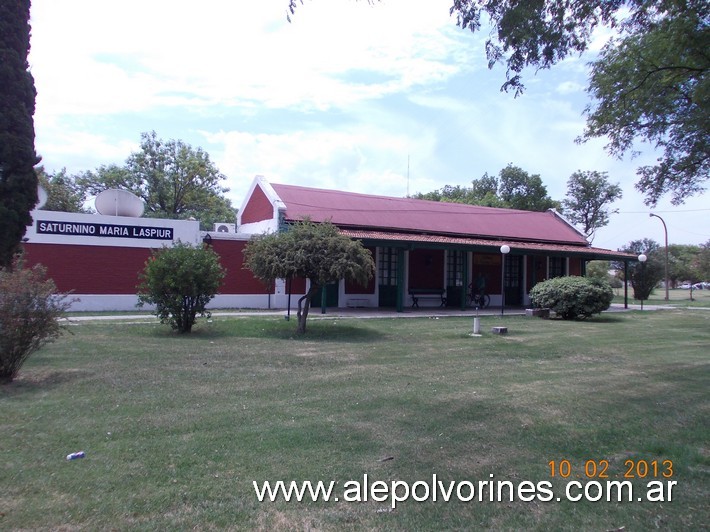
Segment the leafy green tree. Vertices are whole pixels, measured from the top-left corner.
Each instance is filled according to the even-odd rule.
[[[444,201],[484,206],[536,211],[544,211],[551,208],[560,209],[560,203],[551,199],[547,193],[547,189],[539,175],[532,175],[518,167],[510,164],[501,170],[498,177],[492,176],[486,173],[478,180],[473,180],[471,188],[458,185],[454,186],[448,185],[439,190],[427,193],[416,193],[413,198],[435,201]]]
[[[645,204],[654,207],[663,195],[670,194],[673,205],[683,203],[686,197],[702,192],[710,172],[710,82],[707,75],[710,68],[710,3],[691,1],[652,2],[656,9],[668,8],[656,16],[635,25],[636,30],[626,37],[610,41],[593,64],[589,88],[593,100],[587,111],[587,125],[583,139],[602,136],[608,139],[607,150],[618,157],[633,149],[638,139],[653,144],[663,151],[656,164],[639,168],[636,188],[645,194]]]
[[[40,183],[47,193],[47,201],[40,210],[84,213],[88,211],[83,206],[85,198],[80,188],[72,177],[67,174],[64,168],[58,172],[48,174],[42,166],[36,169],[37,176]]]
[[[700,250],[698,258],[698,269],[699,275],[703,281],[710,282],[710,240],[700,246]]]
[[[564,215],[572,222],[580,226],[581,230],[588,238],[592,238],[596,230],[607,225],[609,221],[609,215],[619,211],[609,209],[609,205],[622,197],[621,187],[617,184],[608,183],[608,176],[607,172],[587,171],[576,171],[567,182],[567,196],[562,202]]]
[[[638,261],[633,261],[629,264],[628,271],[629,277],[625,280],[631,283],[633,290],[633,297],[638,300],[647,300],[653,290],[664,277],[665,272],[664,267],[664,253],[659,244],[650,238],[632,241],[619,251],[633,254],[637,256],[644,253],[647,257],[645,264]],[[623,279],[624,265],[622,262],[613,262],[613,267],[619,272],[619,276]]]
[[[483,206],[496,207],[502,207],[503,203],[498,195],[498,188],[499,184],[497,176],[490,175],[486,172],[481,178],[472,180],[471,194],[476,200],[475,204]]]
[[[88,172],[76,180],[86,195],[95,195],[108,188],[121,188],[132,192],[144,200],[147,217],[182,219],[194,218],[200,221],[202,230],[210,230],[214,222],[235,222],[236,213],[228,199],[221,195],[229,190],[219,184],[226,179],[210,159],[208,154],[200,148],[195,149],[179,140],[162,141],[154,132],[142,134],[141,150],[129,156],[124,167],[113,165],[100,167],[94,172]]]
[[[191,332],[197,316],[209,316],[206,306],[218,291],[225,272],[220,264],[218,255],[208,246],[194,247],[181,242],[172,247],[156,250],[146,263],[144,270],[141,274],[138,289],[139,307],[148,304],[156,306],[156,314],[162,323],[166,323],[182,334]]]
[[[328,222],[315,223],[307,219],[291,225],[283,232],[260,235],[253,238],[245,248],[245,265],[258,278],[268,283],[276,279],[305,278],[310,281],[309,291],[298,300],[298,333],[306,333],[306,323],[313,295],[322,287],[329,283],[345,279],[365,284],[374,275],[374,263],[371,253],[361,243],[341,234],[336,226]]]
[[[35,135],[33,120],[36,92],[27,59],[30,47],[30,0],[0,1],[0,267],[11,266],[27,227],[33,222],[30,213],[37,202],[37,178],[33,168],[39,161],[34,148]]]
[[[497,194],[498,182],[496,176],[490,176],[486,173],[479,179],[473,179],[471,188],[459,185],[447,185],[440,189],[426,193],[416,193],[412,197],[416,199],[422,199],[432,201],[450,202],[484,206],[499,207],[504,206]]]
[[[559,208],[560,204],[548,196],[546,187],[543,183],[541,177],[537,174],[532,175],[518,167],[510,164],[499,172],[499,190],[498,195],[507,207],[520,210],[539,211],[545,211],[551,208]]]
[[[507,0],[452,0],[451,12],[460,27],[489,33],[485,47],[489,69],[503,62],[506,67],[506,80],[500,89],[519,95],[525,90],[521,75],[525,69],[548,69],[569,56],[584,53],[594,39],[593,31],[603,25],[614,31],[616,37],[609,42],[593,65],[588,91],[593,100],[587,110],[587,127],[580,141],[602,136],[609,139],[607,151],[618,156],[633,150],[634,141],[647,141],[662,149],[663,153],[656,165],[638,168],[637,189],[646,194],[646,203],[653,207],[663,194],[672,194],[673,203],[682,203],[686,197],[701,192],[709,175],[710,103],[708,73],[710,66],[710,8],[707,0],[541,0],[529,1]],[[298,4],[298,0],[288,0],[288,7],[292,15]]]
[[[14,380],[22,366],[32,354],[46,344],[59,337],[66,328],[60,320],[65,314],[71,303],[65,296],[57,295],[57,288],[53,281],[47,278],[45,268],[39,265],[31,269],[24,268],[20,259],[15,258],[11,267],[0,268],[0,383],[7,383]]]
[[[671,244],[669,247],[669,279],[674,286],[680,281],[688,281],[695,283],[704,280],[701,270],[701,247],[693,245],[685,245]]]

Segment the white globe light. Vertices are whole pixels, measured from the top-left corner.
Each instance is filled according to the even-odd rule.
[[[647,256],[645,254],[641,254],[638,256],[638,260],[642,263],[646,262],[647,260]]]
[[[500,252],[503,254],[508,254],[510,251],[510,247],[507,245],[502,245],[500,248]]]

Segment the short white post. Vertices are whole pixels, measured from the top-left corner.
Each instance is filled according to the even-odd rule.
[[[474,317],[473,322],[473,334],[476,335],[480,334],[480,318],[478,317]]]

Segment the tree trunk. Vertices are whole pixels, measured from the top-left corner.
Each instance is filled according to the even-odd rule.
[[[297,318],[298,320],[297,333],[301,334],[305,334],[306,330],[306,322],[311,303],[311,300],[314,294],[320,287],[314,283],[312,283],[307,293],[298,300],[298,305]]]

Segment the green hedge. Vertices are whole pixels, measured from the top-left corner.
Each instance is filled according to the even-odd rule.
[[[613,291],[608,282],[597,279],[592,279],[581,277],[559,277],[536,284],[530,293],[531,302],[535,307],[548,308],[565,320],[584,319],[609,308],[613,297]]]

